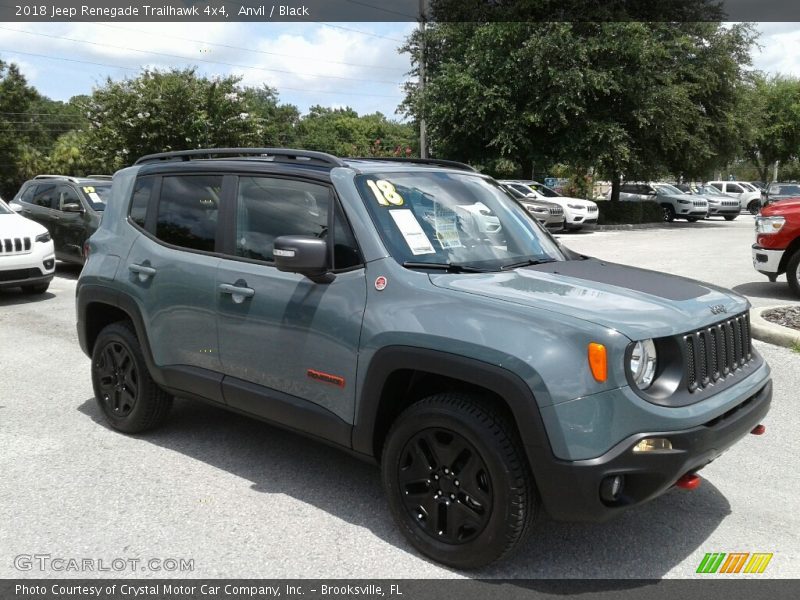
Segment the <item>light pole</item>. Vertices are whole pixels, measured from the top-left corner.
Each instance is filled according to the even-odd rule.
[[[419,0],[419,9],[420,13],[419,26],[420,38],[419,59],[419,88],[421,94],[424,90],[426,73],[425,40],[425,28],[427,15],[426,8],[426,0]],[[420,157],[424,159],[428,157],[427,134],[424,113],[420,115],[419,127],[420,131]]]

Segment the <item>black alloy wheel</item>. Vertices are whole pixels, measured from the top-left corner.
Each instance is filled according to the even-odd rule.
[[[95,367],[97,372],[100,395],[99,399],[105,403],[107,412],[119,417],[126,417],[132,412],[136,404],[139,385],[139,376],[131,354],[125,346],[119,341],[111,341],[102,348],[96,361]]]
[[[485,529],[492,511],[493,497],[492,484],[486,464],[476,449],[464,437],[453,431],[441,428],[423,430],[411,438],[402,450],[398,472],[398,483],[406,511],[427,534],[433,538],[449,544],[462,544],[472,540]]]

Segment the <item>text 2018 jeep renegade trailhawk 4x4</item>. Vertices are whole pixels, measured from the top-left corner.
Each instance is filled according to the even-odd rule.
[[[524,539],[541,509],[562,520],[603,520],[676,487],[694,487],[698,471],[749,432],[760,433],[772,396],[770,369],[751,344],[746,299],[700,282],[582,257],[561,246],[491,179],[457,163],[430,160],[344,159],[321,153],[278,149],[180,151],[146,157],[114,175],[113,196],[99,230],[89,239],[88,258],[77,286],[78,333],[83,350],[91,357],[91,376],[98,403],[112,428],[137,433],[164,421],[174,396],[197,398],[319,438],[380,463],[391,512],[412,545],[434,559],[459,568],[477,567],[507,554]]]

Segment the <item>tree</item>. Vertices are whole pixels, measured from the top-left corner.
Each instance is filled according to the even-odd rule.
[[[192,148],[256,146],[263,136],[263,125],[250,114],[245,91],[238,86],[240,78],[231,76],[210,78],[199,77],[193,69],[167,71],[145,70],[137,78],[113,81],[109,78],[104,86],[94,91],[88,102],[89,126],[88,151],[98,158],[109,172],[131,163],[140,156],[151,153]]]
[[[769,78],[759,75],[754,77],[743,103],[743,111],[748,128],[748,142],[744,150],[745,155],[757,169],[759,181],[769,182],[772,178],[772,165],[777,162],[786,163],[800,154],[800,79],[780,76]]]
[[[738,126],[732,116],[754,35],[748,25],[723,26],[712,22],[673,23],[651,22],[559,22],[455,23],[435,22],[423,33],[413,33],[404,49],[412,54],[415,74],[424,40],[427,79],[424,91],[414,84],[407,84],[403,111],[418,120],[424,114],[434,153],[443,157],[479,162],[505,157],[516,161],[524,177],[530,176],[533,164],[565,163],[584,173],[591,167],[613,180],[616,194],[621,176],[646,177],[665,171],[688,172],[736,153],[727,134]]]
[[[15,64],[7,64],[0,60],[0,196],[8,197],[14,194],[23,180],[19,171],[19,164],[23,152],[23,148],[27,148],[25,154],[26,162],[31,158],[33,149],[29,148],[32,136],[29,124],[31,120],[31,108],[40,95],[30,86]]]
[[[279,104],[277,90],[265,85],[259,88],[246,88],[244,94],[248,108],[254,119],[261,125],[261,140],[260,145],[266,147],[290,147],[295,145],[297,134],[296,129],[300,119],[300,112],[296,106],[289,104]]]
[[[359,116],[357,112],[351,108],[328,108],[320,106],[312,106],[307,114],[299,122],[297,128],[297,142],[302,148],[328,152],[340,156],[407,156],[414,153],[416,146],[414,133],[412,125],[389,120],[381,113]]]

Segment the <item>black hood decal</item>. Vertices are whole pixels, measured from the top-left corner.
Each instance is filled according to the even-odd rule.
[[[588,258],[584,260],[572,260],[525,267],[528,269],[611,285],[636,291],[673,301],[684,301],[694,299],[710,293],[711,289],[698,282],[682,277]]]

